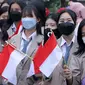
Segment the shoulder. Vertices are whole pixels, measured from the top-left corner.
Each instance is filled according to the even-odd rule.
[[[44,40],[44,36],[39,34],[38,36],[37,34],[35,38],[36,42],[40,43]]]
[[[15,39],[20,38],[21,34],[19,34],[21,33],[17,34],[10,38],[9,40],[11,40]]]
[[[58,39],[57,40],[58,44],[60,45],[62,41],[62,36]]]
[[[12,44],[13,44],[17,42],[17,44],[19,40],[20,42],[21,34],[20,33],[15,35],[7,41]]]

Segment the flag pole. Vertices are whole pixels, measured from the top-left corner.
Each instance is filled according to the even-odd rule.
[[[16,50],[22,54],[26,56],[28,56],[29,59],[32,60],[34,59],[32,58],[26,54],[19,50],[17,48],[7,41],[5,41],[5,42]]]

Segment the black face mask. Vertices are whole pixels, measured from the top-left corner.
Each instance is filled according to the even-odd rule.
[[[74,30],[75,28],[75,24],[67,22],[65,23],[58,24],[58,29],[60,33],[67,36],[71,34]]]
[[[11,11],[10,14],[10,18],[11,18],[13,22],[20,21],[22,16],[22,13],[17,11]]]
[[[61,35],[58,29],[54,29],[51,31],[53,31],[57,39],[60,38]]]

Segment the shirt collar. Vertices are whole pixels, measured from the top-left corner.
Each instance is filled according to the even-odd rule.
[[[62,47],[66,42],[66,40],[61,36],[62,39],[60,40],[62,40],[60,46]],[[70,44],[75,42],[75,34],[72,39]]]
[[[22,34],[22,38],[28,41],[31,37],[33,40],[36,35],[36,32],[34,32],[27,38],[23,30]]]
[[[16,31],[16,27],[14,23],[13,23],[10,28],[13,30],[11,31]]]

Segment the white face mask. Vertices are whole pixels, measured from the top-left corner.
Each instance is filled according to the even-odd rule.
[[[85,37],[82,37],[83,42],[85,43]]]
[[[32,18],[31,18],[25,17],[27,18],[22,18],[22,25],[25,29],[29,30],[35,28],[36,27],[36,23],[37,23],[36,19]]]

